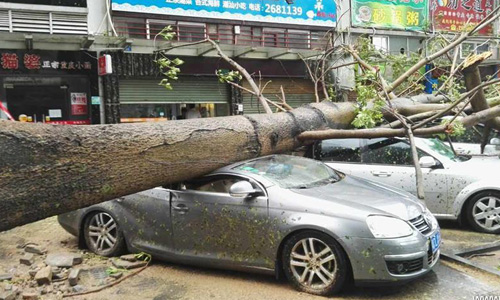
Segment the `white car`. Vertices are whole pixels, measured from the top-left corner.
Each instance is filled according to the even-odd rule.
[[[478,124],[475,126],[466,128],[464,134],[457,136],[449,136],[452,142],[453,148],[457,154],[476,155],[496,156],[500,155],[500,133],[494,129],[490,129],[488,140],[488,144],[485,145],[484,151],[485,152],[481,153],[481,143],[483,139],[484,129],[484,124]],[[451,119],[451,117],[445,117],[442,119]],[[445,139],[442,140],[446,143]]]
[[[438,218],[468,221],[475,230],[490,233],[500,233],[500,160],[496,157],[482,157],[456,156],[449,146],[437,139],[429,139],[415,138],[424,179],[425,203],[433,214]],[[409,144],[405,139],[393,138],[378,138],[374,139],[342,139],[326,140],[315,143],[309,150],[306,155],[322,161],[334,168],[348,174],[371,180],[388,185],[416,194],[415,172]]]

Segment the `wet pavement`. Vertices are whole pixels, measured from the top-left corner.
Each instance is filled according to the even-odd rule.
[[[184,266],[163,262],[155,261],[150,267],[114,286],[97,293],[76,297],[72,299],[117,299],[121,300],[144,299],[164,300],[173,299],[225,299],[229,300],[242,299],[262,300],[275,299],[325,299],[323,298],[298,292],[283,280],[279,281],[271,276]],[[422,278],[401,286],[367,287],[351,287],[333,298],[337,299],[471,299],[475,296],[491,295],[500,297],[500,278],[447,261],[441,261],[432,272]],[[6,271],[13,265],[18,264],[19,255],[15,245],[21,241],[30,241],[42,244],[50,251],[76,251],[77,240],[60,228],[54,217],[42,221],[17,228],[7,232],[0,233],[0,273]],[[455,222],[441,222],[443,241],[442,248],[444,252],[453,249],[462,250],[498,241],[498,236],[475,233],[465,229],[460,229]],[[494,265],[500,259],[496,255],[489,258]],[[97,257],[93,266],[97,266],[101,263]]]

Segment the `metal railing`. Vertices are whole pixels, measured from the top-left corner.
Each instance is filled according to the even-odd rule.
[[[162,22],[155,20],[114,17],[114,25],[118,35],[130,38],[147,39],[151,40],[156,39],[162,39],[157,35],[161,30],[167,26],[171,26],[172,30],[175,34],[174,40],[181,42],[193,42],[202,40],[208,37],[222,44],[226,44],[259,47],[287,48],[292,49],[323,49],[327,42],[326,32],[322,31],[303,31],[262,27],[249,27],[243,26],[237,32],[232,25],[204,24],[206,23],[192,24],[184,24],[166,21]]]

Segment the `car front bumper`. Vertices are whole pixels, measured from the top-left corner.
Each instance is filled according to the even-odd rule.
[[[430,238],[440,231],[439,226],[426,236],[416,231],[413,235],[407,237],[392,239],[360,238],[351,237],[343,241],[347,246],[350,260],[353,271],[353,277],[357,284],[381,282],[393,283],[402,282],[418,278],[432,270],[439,260],[440,251],[438,248],[434,253],[431,251]]]

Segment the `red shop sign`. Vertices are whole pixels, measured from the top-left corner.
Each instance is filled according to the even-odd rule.
[[[88,111],[87,93],[71,93],[71,114],[74,115],[87,115]]]
[[[431,0],[431,15],[433,22],[434,28],[438,30],[457,32],[471,29],[473,27],[483,20],[493,9],[493,0]],[[485,35],[489,35],[493,34],[493,27],[490,25],[480,30],[478,34]]]

